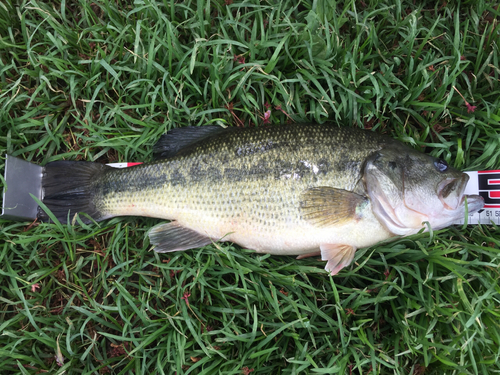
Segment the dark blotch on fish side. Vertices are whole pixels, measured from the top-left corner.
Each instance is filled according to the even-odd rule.
[[[243,180],[242,170],[237,168],[225,168],[224,171],[224,178],[227,179],[238,182]]]
[[[186,179],[184,175],[180,170],[181,169],[177,168],[175,169],[174,169],[170,176],[169,181],[173,186],[182,185],[186,183]]]
[[[318,174],[326,175],[330,170],[330,163],[327,158],[323,158],[319,160],[317,165],[318,169]]]
[[[211,166],[208,167],[200,165],[200,163],[196,163],[191,166],[189,173],[190,182],[211,181],[220,181],[223,175],[219,167]]]

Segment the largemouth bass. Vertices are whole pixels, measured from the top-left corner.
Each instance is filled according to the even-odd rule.
[[[116,169],[98,163],[63,161],[52,162],[45,166],[42,180],[43,202],[61,222],[71,221],[76,213],[85,213],[96,221],[127,215],[162,218],[172,221],[153,227],[149,233],[150,241],[158,252],[180,251],[204,246],[214,241],[230,241],[260,253],[307,256],[319,254],[327,263],[325,269],[334,275],[352,262],[356,249],[369,246],[391,237],[414,234],[424,228],[426,221],[434,230],[446,227],[465,214],[466,205],[464,191],[469,176],[449,166],[445,162],[419,152],[395,140],[369,131],[325,125],[295,125],[241,129],[212,126],[177,128],[164,135],[155,149],[162,159],[130,168]],[[468,211],[472,212],[484,207],[481,196],[467,196]],[[48,215],[40,209],[39,218],[47,221]]]

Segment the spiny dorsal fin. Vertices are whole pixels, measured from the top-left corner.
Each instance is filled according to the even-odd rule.
[[[225,128],[215,125],[209,125],[205,126],[191,126],[171,129],[167,133],[162,135],[157,143],[153,147],[153,154],[155,159],[166,158],[172,157],[176,155],[181,151],[188,148],[201,141],[219,134],[233,130],[233,128]]]
[[[347,221],[359,218],[360,211],[368,202],[367,198],[352,192],[340,189],[336,189],[331,187],[316,187],[305,190],[301,195],[300,204],[300,209],[304,219],[317,226],[323,227],[337,224],[341,224]]]
[[[157,225],[152,228],[149,233],[150,243],[155,246],[154,249],[157,252],[163,252],[182,251],[205,246],[213,242],[209,237],[200,234],[190,229],[183,227],[174,221],[175,222],[166,223]]]

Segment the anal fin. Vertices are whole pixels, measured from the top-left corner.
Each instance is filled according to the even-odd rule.
[[[149,233],[150,243],[153,245],[156,252],[165,252],[182,251],[205,246],[212,243],[212,239],[190,229],[183,227],[174,221],[172,222],[157,225],[151,229]]]
[[[350,265],[354,258],[356,248],[352,246],[348,245],[330,244],[324,244],[320,246],[322,260],[327,261],[325,268],[332,276],[337,274],[340,270],[349,265]]]

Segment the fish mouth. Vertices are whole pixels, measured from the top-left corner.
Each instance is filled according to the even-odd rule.
[[[451,210],[455,210],[460,207],[464,204],[465,197],[464,192],[469,179],[469,177],[467,174],[463,173],[460,177],[451,179],[447,179],[441,182],[438,187],[438,196],[445,209]]]
[[[484,198],[478,195],[465,195],[464,192],[470,177],[464,173],[461,177],[449,180],[446,180],[441,183],[438,188],[439,193],[438,196],[445,209],[450,210],[456,210],[465,206],[467,200],[467,204],[468,212],[474,212],[480,209],[484,206]]]

